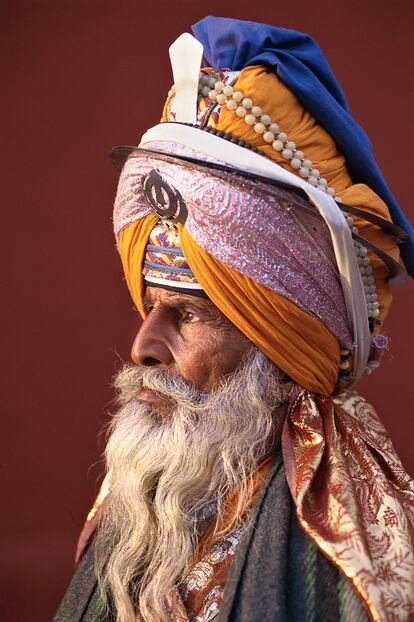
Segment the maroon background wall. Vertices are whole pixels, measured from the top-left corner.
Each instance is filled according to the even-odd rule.
[[[175,37],[207,13],[264,21],[307,32],[317,38],[345,91],[355,116],[371,136],[380,165],[402,206],[414,221],[413,196],[412,52],[413,4],[410,0],[253,1],[162,2],[77,0],[3,1],[0,8],[3,111],[2,115],[1,253],[5,276],[2,287],[2,367],[1,532],[2,536],[0,620],[7,622],[50,620],[71,574],[75,540],[97,488],[104,438],[99,436],[111,399],[110,380],[121,359],[126,359],[137,322],[124,284],[111,230],[111,205],[118,179],[106,156],[113,144],[136,144],[142,131],[158,121],[163,99],[172,82],[166,50]],[[397,292],[386,330],[392,341],[392,349],[381,369],[359,386],[380,412],[409,471],[414,472],[412,403],[414,398],[412,321],[414,310],[413,284]]]

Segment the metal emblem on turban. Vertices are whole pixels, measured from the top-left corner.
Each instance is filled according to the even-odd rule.
[[[171,218],[178,222],[184,224],[187,217],[187,208],[185,202],[178,190],[164,180],[156,169],[152,169],[148,175],[143,180],[143,191],[145,199],[151,208],[162,218],[166,219]]]

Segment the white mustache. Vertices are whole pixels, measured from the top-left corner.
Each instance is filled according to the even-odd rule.
[[[145,387],[153,391],[161,397],[166,398],[170,401],[191,406],[201,405],[206,394],[179,375],[173,375],[167,370],[154,367],[148,367],[137,365],[127,365],[119,372],[114,381],[114,385],[118,393],[117,400],[119,404],[124,405],[134,400],[138,390]]]

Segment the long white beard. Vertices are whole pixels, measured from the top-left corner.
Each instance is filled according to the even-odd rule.
[[[110,473],[111,489],[96,536],[96,570],[101,591],[104,596],[109,593],[119,622],[134,622],[137,609],[145,621],[150,621],[154,612],[166,621],[165,599],[171,588],[179,583],[195,551],[198,539],[197,518],[211,503],[216,503],[218,513],[226,496],[237,484],[240,488],[238,511],[229,531],[240,518],[250,493],[248,476],[267,452],[279,433],[281,421],[275,421],[274,412],[281,402],[281,385],[277,368],[255,347],[236,371],[224,380],[219,388],[208,394],[204,394],[183,380],[157,368],[127,367],[116,377],[115,385],[120,392],[120,409],[112,420],[106,452],[107,468]],[[163,418],[150,407],[137,401],[134,396],[142,385],[171,400],[172,410]]]

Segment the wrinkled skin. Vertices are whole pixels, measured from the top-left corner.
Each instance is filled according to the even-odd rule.
[[[148,314],[137,334],[132,347],[131,356],[135,364],[160,367],[169,370],[172,374],[179,375],[203,391],[210,391],[218,385],[221,378],[229,374],[236,369],[243,357],[250,349],[252,344],[221,312],[210,300],[153,287],[147,287],[144,302]],[[141,395],[141,400],[146,401],[145,396]]]

